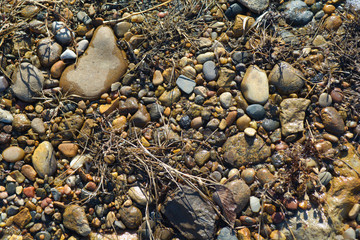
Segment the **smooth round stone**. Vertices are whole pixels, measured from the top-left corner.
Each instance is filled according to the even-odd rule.
[[[117,23],[114,27],[114,31],[116,36],[119,38],[123,37],[126,32],[128,32],[131,27],[131,23],[127,22],[121,22]]]
[[[228,174],[228,179],[231,179],[235,178],[234,179],[239,177],[239,170],[236,168],[234,168],[230,170]]]
[[[49,38],[44,38],[40,40],[39,41],[37,45],[37,55],[40,61],[41,65],[45,67],[49,67],[59,60],[60,56],[62,52],[62,46]]]
[[[336,16],[330,16],[325,19],[324,24],[325,29],[329,31],[335,31],[339,29],[342,24],[342,20],[340,16],[334,15]]]
[[[251,0],[238,0],[239,4],[240,3],[252,12],[259,14],[263,12],[264,10],[268,8],[269,4],[269,0],[259,0],[255,1]]]
[[[248,127],[248,128],[245,129],[244,132],[247,136],[252,137],[254,137],[255,136],[257,131],[253,128]]]
[[[255,65],[250,65],[247,69],[243,79],[241,83],[241,90],[245,98],[249,103],[260,104],[264,104],[268,101],[269,95],[269,82],[265,71],[261,69]]]
[[[275,178],[273,174],[266,168],[262,168],[262,169],[257,170],[256,175],[260,183],[263,185],[267,183],[272,182]]]
[[[219,98],[221,104],[223,108],[227,109],[231,107],[232,105],[232,94],[229,92],[225,92],[221,94]]]
[[[133,115],[130,119],[136,127],[141,127],[141,128],[146,126],[151,120],[150,114],[148,112],[145,106],[141,104],[140,103],[138,111]]]
[[[42,134],[44,134],[46,130],[45,127],[43,120],[40,118],[34,118],[31,122],[31,127],[35,133]]]
[[[160,70],[155,70],[154,73],[153,77],[152,82],[155,86],[157,86],[162,84],[164,80],[162,74]]]
[[[253,213],[254,212],[256,213],[259,212],[261,208],[260,199],[254,196],[251,196],[250,199],[250,207]]]
[[[333,101],[337,103],[341,103],[343,99],[343,95],[341,90],[339,89],[336,89],[332,90],[330,94]]]
[[[279,152],[276,153],[271,156],[271,161],[273,165],[277,168],[278,168],[284,165],[284,161],[285,157],[284,155],[279,153]]]
[[[203,64],[203,69],[202,69],[204,76],[205,80],[210,81],[216,80],[217,76],[217,72],[216,65],[214,61],[208,61]]]
[[[201,116],[199,117],[194,118],[191,122],[191,128],[198,129],[202,126],[203,123],[202,118]]]
[[[31,102],[35,101],[34,97],[38,97],[43,88],[44,81],[44,77],[42,73],[38,68],[31,64],[26,62],[22,62],[16,69],[12,76],[13,86],[12,84],[11,88],[13,92],[16,97],[25,102]]]
[[[79,56],[83,54],[87,48],[89,44],[89,41],[85,39],[81,40],[81,41],[77,43],[76,48],[76,50]]]
[[[322,107],[327,107],[331,105],[332,103],[332,99],[331,95],[330,95],[326,93],[321,93],[323,94],[320,94],[318,101],[319,105]]]
[[[62,73],[66,66],[66,63],[64,61],[60,60],[53,64],[50,70],[51,75],[52,77],[57,79],[60,78]]]
[[[91,23],[92,21],[90,17],[86,14],[87,13],[83,11],[79,11],[77,14],[77,19],[87,25]]]
[[[45,142],[40,143],[33,153],[32,160],[33,166],[36,171],[41,178],[45,177],[45,175],[51,176],[55,173],[57,166],[57,162],[55,156],[55,152],[51,143],[47,141],[43,141]]]
[[[128,191],[128,194],[133,201],[140,205],[144,206],[149,202],[150,205],[151,201],[148,195],[147,197],[147,195],[146,190],[137,186],[133,186],[135,187],[131,187]]]
[[[127,228],[132,229],[136,229],[140,226],[142,219],[142,214],[140,210],[137,207],[133,206],[127,206],[129,207],[124,207],[120,209],[120,218]]]
[[[24,150],[21,148],[16,146],[12,146],[5,149],[2,154],[3,159],[7,162],[13,163],[19,161],[20,161],[24,158],[25,154]]]
[[[37,240],[51,240],[51,236],[49,232],[45,231],[41,231],[41,232],[36,233],[35,238]]]
[[[327,186],[331,180],[332,178],[332,177],[331,173],[327,172],[323,172],[319,173],[318,177],[322,185]]]
[[[345,126],[344,121],[338,111],[333,107],[326,107],[321,110],[321,118],[326,130],[327,131],[331,133],[336,135],[340,135],[344,133],[345,131]]]
[[[214,179],[215,181],[220,182],[220,181],[222,177],[221,173],[217,171],[215,171],[210,174],[210,178]]]
[[[10,114],[12,113],[6,110],[4,110],[0,108],[0,122],[5,123],[11,124],[13,122],[14,118],[12,114]]]
[[[255,178],[255,170],[252,168],[248,168],[244,170],[241,173],[241,178],[248,184],[252,184],[254,182]]]
[[[60,55],[60,59],[65,61],[68,60],[75,60],[77,56],[72,50],[68,49],[67,49]]]
[[[197,165],[201,167],[202,166],[209,160],[211,155],[210,152],[211,151],[205,150],[200,150],[196,152],[194,156],[194,159],[197,164]]]
[[[267,132],[271,132],[280,127],[280,123],[277,121],[270,119],[264,119],[262,122],[262,126]]]
[[[203,54],[198,55],[197,59],[198,63],[202,64],[208,61],[210,61],[214,59],[215,58],[215,54],[212,52],[208,52]]]
[[[356,203],[356,205],[355,203],[349,212],[348,216],[349,216],[350,219],[355,219],[357,217],[360,210],[360,204]]]
[[[66,27],[65,23],[58,21],[54,21],[52,24],[52,30],[55,36],[55,40],[60,44],[62,45],[66,45],[70,44],[74,35],[70,29]]]
[[[288,23],[297,26],[303,26],[310,22],[313,18],[313,14],[309,9],[305,2],[299,0],[295,0],[295,1],[286,2],[284,5],[284,11],[285,17]]]
[[[15,131],[24,132],[28,130],[31,126],[31,123],[26,114],[16,114],[12,123],[12,127],[13,127]]]
[[[188,115],[184,115],[186,116],[181,117],[179,122],[179,126],[184,129],[189,129],[191,125],[191,119]]]
[[[212,130],[215,130],[219,125],[220,124],[220,120],[216,118],[211,119],[207,124],[206,127]]]
[[[59,151],[64,155],[67,157],[75,157],[77,155],[78,149],[79,149],[77,145],[73,143],[61,143],[58,147]]]
[[[246,112],[249,116],[250,117],[256,120],[260,120],[264,118],[266,113],[266,112],[263,106],[259,104],[251,104],[253,105],[249,105],[246,109]]]

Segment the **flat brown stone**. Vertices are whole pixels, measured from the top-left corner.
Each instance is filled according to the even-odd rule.
[[[75,95],[87,99],[93,100],[99,98],[102,94],[110,89],[112,84],[120,79],[122,75],[126,72],[128,64],[125,53],[117,47],[116,38],[111,28],[107,26],[100,26],[95,30],[94,35],[90,43],[88,48],[82,56],[78,60],[77,64],[73,64],[66,68],[62,74],[60,80],[60,86],[65,94]]]

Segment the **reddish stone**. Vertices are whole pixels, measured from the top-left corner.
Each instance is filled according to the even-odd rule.
[[[275,224],[281,223],[284,219],[284,214],[281,212],[276,212],[272,215],[272,219]]]
[[[31,198],[35,197],[35,188],[32,186],[28,187],[23,189],[23,193],[28,197]]]

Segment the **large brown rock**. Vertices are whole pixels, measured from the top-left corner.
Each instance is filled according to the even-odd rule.
[[[65,210],[63,216],[63,223],[65,227],[69,229],[74,231],[80,235],[85,237],[89,235],[91,231],[86,215],[84,210],[81,206],[75,205],[70,205],[65,208]]]
[[[289,94],[294,93],[300,91],[304,84],[303,76],[302,72],[296,69],[286,62],[279,62],[281,63],[275,65],[271,72],[269,76],[269,80],[270,84],[274,85],[281,94]]]
[[[111,28],[107,26],[100,26],[95,30],[94,35],[90,43],[88,48],[83,55],[79,58],[77,63],[66,68],[62,74],[60,80],[60,87],[62,87],[64,93],[76,95],[85,99],[89,99],[91,100],[99,98],[102,93],[106,92],[111,88],[111,84],[119,80],[124,73],[126,72],[128,64],[125,53],[117,47],[116,38]]]
[[[321,117],[326,130],[327,131],[334,134],[339,135],[343,134],[345,131],[345,125],[343,120],[341,116],[337,110],[333,107],[327,107],[321,110]]]
[[[227,139],[227,140],[223,146],[224,150],[224,158],[226,162],[230,164],[234,167],[240,167],[240,166],[252,163],[253,164],[259,163],[266,159],[266,158],[270,156],[271,152],[270,147],[266,145],[266,144],[260,136],[256,135],[253,137],[248,137],[243,133],[245,132],[241,132],[237,134]]]

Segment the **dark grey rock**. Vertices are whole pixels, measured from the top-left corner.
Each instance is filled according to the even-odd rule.
[[[264,118],[266,113],[266,112],[263,106],[259,104],[251,104],[253,105],[249,105],[246,109],[247,114],[252,118],[256,120],[260,120]]]
[[[279,128],[280,124],[279,122],[271,119],[265,119],[262,121],[262,125],[264,129],[268,132],[274,131],[275,129]]]
[[[235,65],[241,63],[247,63],[253,59],[251,58],[253,58],[251,53],[242,51],[235,51],[232,55],[231,57],[233,62]]]
[[[184,129],[189,129],[191,124],[191,118],[187,115],[186,115],[182,117],[181,118],[179,122],[179,126]]]
[[[77,14],[77,19],[87,25],[91,24],[92,20],[91,19],[86,13],[87,12],[81,11],[80,10]]]
[[[235,4],[230,5],[228,9],[225,12],[225,16],[230,19],[234,19],[237,14],[243,14],[245,12],[243,7],[237,3],[233,3]]]
[[[161,115],[164,111],[164,107],[156,103],[152,103],[154,104],[150,104],[148,108],[151,119],[152,120],[157,120],[161,118]]]
[[[209,203],[201,198],[200,194],[196,191],[186,186],[181,186],[181,188],[177,190],[173,193],[167,197],[165,204],[161,207],[161,212],[174,227],[178,229],[181,234],[187,239],[191,240],[208,239],[213,239],[215,234],[216,226],[215,222],[216,222],[217,215],[215,211]]]
[[[318,177],[322,185],[327,186],[331,180],[332,178],[332,177],[331,173],[327,172],[323,172],[319,173]]]
[[[16,193],[16,183],[14,182],[8,182],[6,185],[6,190],[9,196],[10,196]]]
[[[16,215],[19,211],[19,207],[12,205],[10,205],[10,206],[6,208],[6,213],[9,217],[12,216]]]
[[[66,45],[70,44],[72,40],[74,35],[71,30],[67,27],[66,27],[65,23],[58,21],[54,21],[52,24],[52,30],[54,34],[55,38],[55,39],[58,43],[62,45]]]

